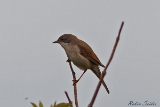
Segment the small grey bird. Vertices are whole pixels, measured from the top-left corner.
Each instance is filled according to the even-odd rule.
[[[99,59],[93,51],[91,47],[85,42],[79,39],[75,36],[71,34],[63,34],[63,35],[59,37],[57,41],[53,42],[54,43],[59,43],[64,49],[67,55],[69,61],[72,61],[74,65],[75,65],[82,70],[84,70],[83,74],[80,77],[77,81],[78,82],[83,75],[87,70],[88,69],[90,69],[100,80],[101,74],[100,70],[98,66],[101,65],[99,66],[105,67],[100,61]],[[109,88],[108,90],[107,86],[103,80],[102,83],[109,95]]]

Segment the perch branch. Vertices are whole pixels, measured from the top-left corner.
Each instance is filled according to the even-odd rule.
[[[77,88],[76,84],[72,85],[74,86],[74,93],[75,103],[76,107],[79,107],[78,104],[77,92]],[[71,64],[71,61],[67,60],[68,63],[69,61],[69,65],[72,72],[73,80],[73,81],[76,80],[76,76]]]

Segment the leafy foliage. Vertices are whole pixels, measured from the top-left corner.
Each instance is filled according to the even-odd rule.
[[[72,107],[72,104],[68,103],[62,103],[56,104],[56,101],[53,106],[51,103],[50,107]],[[44,107],[42,102],[40,100],[39,102],[39,106],[36,105],[35,103],[31,102],[32,107],[40,107]]]

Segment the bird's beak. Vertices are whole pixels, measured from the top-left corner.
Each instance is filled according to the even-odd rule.
[[[52,43],[59,43],[59,41],[55,41]]]

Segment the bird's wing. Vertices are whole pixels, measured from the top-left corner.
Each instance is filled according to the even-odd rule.
[[[88,44],[81,40],[81,42],[83,43],[79,44],[78,45],[80,49],[80,54],[85,57],[93,63],[97,65],[99,65],[103,67],[105,66],[100,62],[100,60],[99,59],[93,51],[92,49]]]

